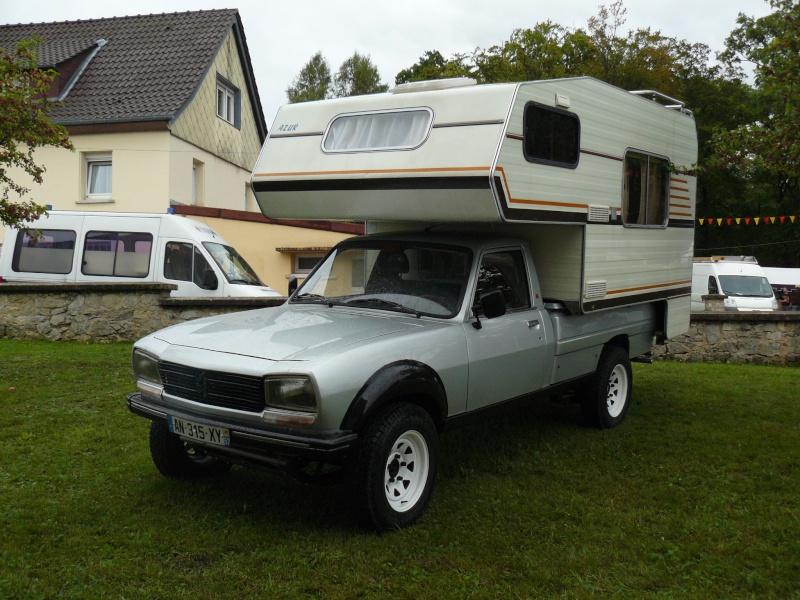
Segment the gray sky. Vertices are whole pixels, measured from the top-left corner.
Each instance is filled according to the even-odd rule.
[[[547,20],[571,28],[584,27],[600,5],[610,6],[614,0],[412,0],[393,2],[378,0],[290,0],[286,2],[243,0],[140,0],[130,3],[108,0],[0,0],[0,24],[62,21],[217,8],[239,8],[267,123],[270,128],[278,108],[287,102],[285,90],[315,52],[322,51],[333,72],[354,52],[369,55],[379,70],[383,82],[393,85],[395,74],[417,62],[426,50],[437,50],[446,57],[501,43],[517,28],[527,28]],[[758,17],[771,13],[767,0],[625,0],[627,13],[624,30],[646,28],[693,43],[706,43],[714,53],[723,49],[725,39],[734,27],[739,12]]]

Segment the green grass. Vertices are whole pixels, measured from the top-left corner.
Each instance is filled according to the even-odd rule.
[[[0,598],[335,598],[585,598],[608,596],[627,598],[800,598],[800,374],[796,368],[666,363],[634,366],[634,400],[624,426],[604,432],[581,428],[575,407],[543,404],[443,436],[439,480],[432,504],[419,524],[381,537],[356,528],[348,511],[348,489],[307,486],[285,478],[236,466],[227,477],[201,483],[177,482],[160,477],[150,460],[147,445],[148,421],[128,413],[123,396],[132,389],[128,346],[0,341]]]

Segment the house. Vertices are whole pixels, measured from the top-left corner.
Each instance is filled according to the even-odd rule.
[[[51,120],[67,128],[76,152],[53,148],[37,149],[35,157],[47,169],[42,185],[29,184],[29,200],[61,210],[95,210],[129,212],[166,212],[170,207],[199,220],[214,219],[213,227],[238,248],[268,285],[278,290],[286,290],[286,276],[304,271],[311,259],[344,237],[363,230],[360,226],[296,222],[281,224],[262,218],[250,186],[250,175],[268,131],[238,10],[224,9],[64,22],[0,25],[0,47],[11,51],[18,41],[36,36],[44,39],[39,48],[39,66],[57,71],[49,96],[64,103],[51,111]],[[27,177],[11,172],[16,181],[25,182]]]

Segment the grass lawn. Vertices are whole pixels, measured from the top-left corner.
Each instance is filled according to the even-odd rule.
[[[668,363],[634,366],[634,401],[623,426],[605,433],[581,427],[575,406],[542,404],[442,436],[440,475],[432,504],[422,520],[410,529],[380,536],[356,528],[348,511],[348,490],[342,487],[320,488],[237,466],[225,477],[199,483],[172,481],[160,476],[150,460],[147,442],[148,421],[128,413],[123,395],[133,390],[128,345],[94,345],[0,340],[0,598],[437,598],[587,598],[605,596],[628,598],[800,598],[800,372],[795,368]]]

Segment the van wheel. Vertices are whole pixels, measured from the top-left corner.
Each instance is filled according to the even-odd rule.
[[[589,425],[602,429],[612,428],[622,423],[626,415],[630,402],[632,383],[632,373],[630,360],[625,350],[616,346],[608,346],[603,350],[595,373],[588,384],[582,406],[584,418]]]
[[[170,431],[166,423],[161,421],[152,421],[150,429],[149,444],[152,459],[159,472],[166,477],[175,478],[188,478],[209,477],[223,474],[230,470],[231,463],[207,454],[200,449],[185,442],[178,436]]]
[[[360,440],[351,473],[351,484],[355,499],[356,516],[362,524],[379,532],[408,527],[417,521],[425,510],[432,496],[438,462],[438,435],[431,417],[423,408],[407,403],[394,404],[379,412],[366,427]]]

